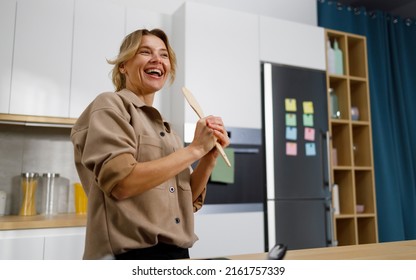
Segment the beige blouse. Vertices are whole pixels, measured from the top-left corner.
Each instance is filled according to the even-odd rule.
[[[125,89],[119,92],[109,92],[100,94],[86,109],[78,119],[71,132],[71,137],[74,147],[75,164],[81,181],[88,196],[87,226],[84,259],[96,259],[107,258],[134,248],[144,248],[163,242],[185,248],[191,247],[197,239],[194,230],[194,213],[201,208],[206,194],[206,189],[197,200],[193,203],[190,182],[191,166],[178,175],[142,194],[128,199],[117,201],[110,194],[115,185],[132,171],[137,162],[143,162],[158,159],[184,147],[182,141],[171,129],[169,125],[155,108],[147,106],[131,91]]]

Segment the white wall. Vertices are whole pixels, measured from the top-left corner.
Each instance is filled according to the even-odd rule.
[[[311,25],[317,25],[317,9],[316,0],[186,0],[120,0],[101,0],[104,1],[112,1],[121,4],[128,4],[128,6],[136,7],[147,10],[167,14],[172,14],[185,2],[193,2],[231,9],[233,10],[247,12],[253,14],[266,16],[288,20]]]

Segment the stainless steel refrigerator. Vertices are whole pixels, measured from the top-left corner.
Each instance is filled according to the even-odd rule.
[[[290,249],[297,249],[323,247],[332,245],[333,235],[332,227],[331,194],[329,186],[328,155],[328,116],[325,72],[321,70],[310,69],[266,63],[262,63],[264,129],[266,157],[267,198],[266,205],[268,245],[270,249],[275,243],[282,243]]]

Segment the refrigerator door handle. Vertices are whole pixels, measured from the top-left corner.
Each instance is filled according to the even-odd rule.
[[[327,156],[327,173],[329,193],[330,195],[328,198],[328,207],[326,210],[327,224],[326,222],[328,235],[330,237],[328,241],[329,246],[337,246],[338,244],[335,234],[334,225],[335,218],[334,218],[333,195],[333,183],[332,179],[331,160],[330,152],[331,146],[331,136],[329,131],[326,131],[325,135]]]

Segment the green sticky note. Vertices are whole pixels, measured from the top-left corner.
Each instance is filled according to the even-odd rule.
[[[314,125],[313,114],[303,114],[303,124],[304,126],[313,127]]]
[[[297,124],[296,114],[290,113],[286,113],[286,119],[285,117],[286,122],[286,126],[296,126]]]
[[[234,165],[235,161],[234,150],[233,148],[225,148],[224,151],[226,154],[231,164],[230,168],[225,162],[224,160],[220,155],[217,159],[216,164],[211,174],[211,181],[214,182],[225,183],[230,184],[234,183]]]

